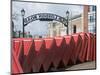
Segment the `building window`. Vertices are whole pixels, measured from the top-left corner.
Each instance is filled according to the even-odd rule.
[[[96,20],[96,6],[90,6],[90,11],[88,17],[89,15],[88,20],[89,20],[88,27],[88,32],[93,33],[97,32],[96,31],[96,22],[95,24]]]
[[[74,25],[73,28],[73,33],[76,33],[76,25]]]
[[[96,11],[96,6],[93,6],[92,9],[92,11]]]
[[[94,25],[96,24],[92,24],[88,26],[88,28],[89,32],[94,33],[96,32],[96,27]]]
[[[56,30],[53,31],[53,36],[56,36],[57,32],[56,34]]]
[[[53,28],[55,28],[55,24],[53,24]]]
[[[90,16],[90,22],[94,22],[95,21],[94,16]]]
[[[96,6],[90,6],[90,12],[95,11],[96,11]]]

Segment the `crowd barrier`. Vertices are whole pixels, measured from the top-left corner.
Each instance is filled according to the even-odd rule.
[[[45,47],[44,40],[40,39],[34,39],[35,48],[36,54],[36,56],[32,58],[36,59],[33,61],[32,70],[34,72],[39,72],[40,69],[45,60],[46,55],[45,51]]]
[[[48,71],[48,70],[50,66],[53,61],[54,57],[55,59],[54,54],[56,53],[54,53],[56,49],[56,43],[54,39],[52,38],[47,38],[43,40],[45,41],[45,54],[46,54],[45,58],[46,56],[45,60],[43,64],[44,71]]]
[[[73,62],[72,57],[75,46],[74,38],[72,36],[68,35],[69,36],[64,36],[66,44],[65,43],[66,47],[64,51],[64,53],[62,59],[64,63],[65,66],[67,66],[69,62],[69,65],[71,63],[72,65]]]
[[[21,66],[16,55],[14,51],[12,51],[12,67],[11,65],[12,69],[11,71],[13,72],[11,73],[23,73],[22,67]]]
[[[69,65],[69,64],[72,65],[77,64],[77,62],[84,63],[82,62],[91,61],[95,61],[96,59],[96,34],[88,33],[75,33],[77,34],[68,35],[61,37],[62,36],[51,38],[43,38],[39,39],[25,38],[16,38],[12,39],[12,73],[27,73],[40,72],[42,71],[47,72],[52,66],[54,69],[58,69],[60,67],[65,67]],[[60,65],[63,64],[63,66]]]
[[[86,57],[87,51],[86,53],[88,46],[88,37],[86,33],[80,33],[80,35],[82,39],[82,45],[80,53],[78,57],[79,57],[80,62],[85,62],[86,61]]]

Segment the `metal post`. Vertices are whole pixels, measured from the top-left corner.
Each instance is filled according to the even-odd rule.
[[[14,30],[14,22],[12,20],[12,37],[14,38],[15,37]]]
[[[68,21],[68,16],[67,18],[67,36],[69,34],[69,30],[68,25],[69,24]]]
[[[19,31],[19,39],[20,37],[21,31]]]
[[[24,37],[24,20],[25,10],[23,9],[22,8],[21,12],[23,24],[23,39]]]
[[[67,36],[69,33],[68,22],[67,25]]]
[[[66,32],[68,36],[69,32],[69,27],[68,29],[69,22],[68,24],[69,20],[69,11],[67,9],[66,13],[67,21],[67,27],[66,25],[67,29]]]
[[[24,29],[24,16],[23,19],[23,39],[24,37],[24,32],[25,34]]]

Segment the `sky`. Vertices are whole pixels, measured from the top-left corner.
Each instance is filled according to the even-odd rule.
[[[51,13],[56,14],[63,17],[66,17],[66,11],[68,10],[70,13],[70,17],[83,13],[83,5],[73,5],[65,4],[67,5],[63,4],[55,4],[43,3],[25,2],[12,1],[12,15],[13,15],[17,16],[12,18],[15,26],[14,30],[17,31],[21,30],[22,32],[22,22],[21,9],[24,9],[25,11],[25,17],[27,17],[34,14],[41,13]],[[25,27],[25,31],[28,32],[29,30],[31,34],[34,35],[44,35],[48,33],[48,23],[50,22],[46,21],[41,21],[37,20],[35,21],[34,21],[30,23]]]

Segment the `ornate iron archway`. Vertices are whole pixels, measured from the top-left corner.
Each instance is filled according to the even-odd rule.
[[[68,19],[69,21],[68,17],[70,16],[67,16],[67,19],[58,15],[50,13],[40,13],[29,16],[25,18],[24,18],[23,14],[24,16],[25,12],[24,10],[20,11],[24,13],[22,13],[23,21],[23,38],[24,36],[24,27],[28,25],[30,23],[37,20],[44,21],[53,21],[54,20],[62,23],[62,25],[63,23],[66,28],[67,26],[67,31],[66,31],[68,35]],[[68,10],[66,13],[67,14],[68,13],[69,14]]]
[[[32,22],[37,20],[44,21],[54,21],[52,20],[58,21],[62,23],[66,26],[67,26],[67,19],[65,19],[65,18],[55,14],[47,13],[39,13],[37,14],[36,14],[29,16],[25,18],[24,19],[24,26],[25,26]]]

